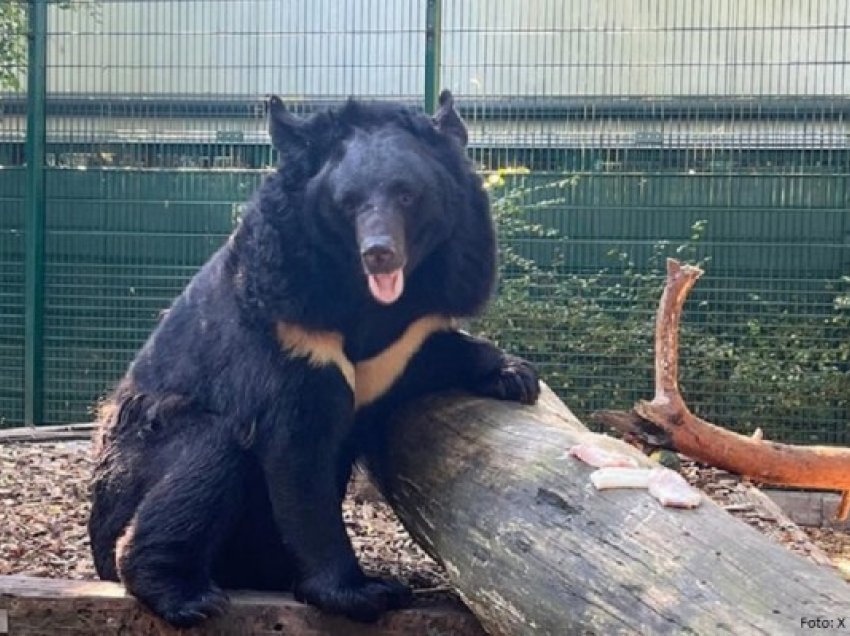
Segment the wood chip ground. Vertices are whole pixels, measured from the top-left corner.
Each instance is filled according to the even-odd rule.
[[[87,579],[95,577],[86,534],[86,521],[88,513],[88,480],[92,469],[88,443],[79,441],[0,443],[0,574],[22,574],[45,577]],[[368,570],[397,577],[422,593],[447,589],[447,581],[441,568],[413,543],[388,506],[373,496],[361,496],[359,491],[347,497],[344,507],[345,521],[361,562]],[[820,561],[825,553],[850,581],[850,533],[825,529],[802,530],[753,493],[754,489],[728,473],[686,462],[683,472],[690,481],[733,514],[807,558]]]

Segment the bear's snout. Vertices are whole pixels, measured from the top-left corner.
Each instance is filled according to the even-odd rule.
[[[390,273],[405,266],[403,256],[391,238],[387,236],[366,238],[361,246],[361,255],[365,269],[371,274],[379,274]]]
[[[356,223],[356,234],[361,258],[366,273],[372,275],[387,274],[404,268],[407,260],[404,221],[402,215],[386,206],[369,205],[358,215]]]
[[[382,304],[390,304],[396,301],[402,294],[404,287],[404,267],[406,263],[404,253],[390,236],[381,235],[365,238],[361,243],[361,257],[368,282],[369,289],[374,299]]]

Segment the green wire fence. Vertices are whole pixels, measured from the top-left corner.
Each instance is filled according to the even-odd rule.
[[[703,416],[745,432],[760,425],[771,439],[850,444],[850,5],[844,0],[502,0],[180,0],[5,0],[0,15],[0,426],[81,421],[121,374],[170,301],[232,228],[242,204],[274,160],[265,133],[263,99],[278,93],[294,108],[305,113],[348,98],[392,99],[431,111],[440,88],[451,88],[470,127],[470,154],[487,179],[503,238],[503,278],[492,311],[474,327],[538,363],[548,381],[582,417],[599,408],[626,408],[651,392],[652,316],[661,288],[663,259],[671,255],[703,264],[707,271],[686,307],[682,358],[683,388],[690,404]]]

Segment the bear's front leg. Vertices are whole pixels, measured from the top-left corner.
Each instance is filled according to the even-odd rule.
[[[294,590],[297,599],[312,604],[324,611],[366,622],[377,620],[385,611],[403,607],[413,599],[410,590],[400,583],[365,575],[358,564],[343,522],[337,483],[337,471],[342,445],[353,424],[353,394],[336,369],[328,368],[305,369],[297,391],[282,395],[274,414],[266,419],[262,436],[256,447],[266,480],[275,520],[284,545],[297,564],[297,583]]]
[[[540,392],[538,375],[531,363],[521,358],[504,352],[490,342],[460,331],[437,332],[428,338],[410,362],[401,379],[390,393],[390,402],[404,402],[425,394],[453,389],[461,389],[483,396],[529,404],[535,404]]]

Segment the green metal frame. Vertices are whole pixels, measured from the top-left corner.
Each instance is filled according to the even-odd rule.
[[[850,444],[850,316],[846,308],[850,285],[850,151],[844,134],[850,113],[846,50],[840,45],[850,17],[833,2],[802,0],[813,20],[799,22],[796,11],[737,13],[726,4],[700,14],[698,1],[659,4],[649,40],[645,23],[628,19],[613,34],[606,11],[588,22],[585,4],[551,0],[499,3],[476,0],[336,4],[344,10],[328,14],[326,3],[268,0],[200,3],[225,30],[203,19],[187,34],[179,1],[0,0],[15,5],[14,46],[26,55],[6,60],[29,92],[5,85],[0,89],[3,123],[0,165],[0,427],[89,420],[93,404],[118,380],[176,295],[232,230],[247,198],[272,164],[262,125],[264,93],[284,91],[303,113],[313,113],[348,97],[392,98],[433,113],[442,87],[452,88],[471,131],[470,160],[486,174],[489,194],[502,220],[500,293],[481,328],[508,350],[531,359],[580,415],[633,402],[646,393],[646,337],[661,280],[653,269],[667,253],[691,260],[711,259],[710,276],[694,292],[682,357],[687,398],[702,415],[745,432],[758,423],[774,440]],[[728,77],[699,43],[713,38],[718,22],[729,23],[730,59],[741,70]],[[822,54],[812,48],[818,40],[830,43]],[[140,55],[117,55],[132,46]],[[752,56],[747,41],[765,54]]]
[[[425,78],[424,105],[426,113],[432,113],[436,111],[438,97],[440,89],[440,63],[441,41],[441,28],[442,24],[441,15],[442,4],[441,0],[427,0],[425,63]]]
[[[43,418],[43,351],[44,329],[44,269],[46,210],[45,150],[46,142],[46,90],[47,0],[30,0],[28,10],[29,16],[27,88],[28,93],[26,155],[27,161],[25,291],[25,350],[24,381],[25,393],[24,416],[26,425],[40,424]]]

